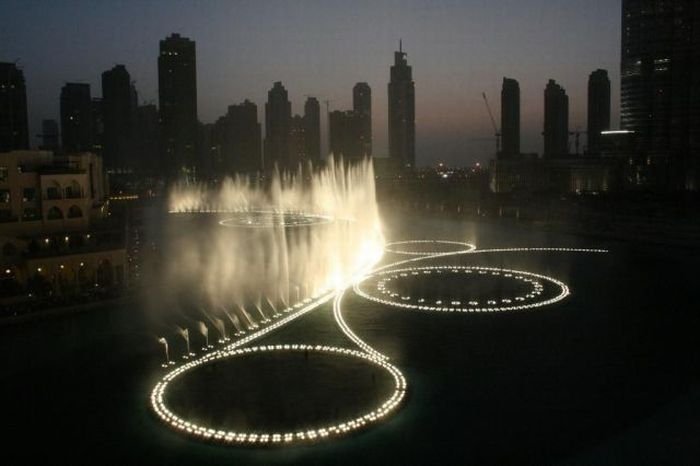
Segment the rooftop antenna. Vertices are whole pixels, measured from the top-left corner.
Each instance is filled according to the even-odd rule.
[[[399,52],[402,53],[402,40],[400,37],[400,45],[399,50],[400,48]]]

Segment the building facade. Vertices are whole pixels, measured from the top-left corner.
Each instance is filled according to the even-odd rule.
[[[93,150],[95,129],[96,111],[91,94],[90,85],[83,83],[67,83],[61,88],[60,103],[61,135],[63,151],[68,154],[73,153],[85,152]]]
[[[341,157],[345,160],[357,160],[366,157],[364,139],[363,140],[364,119],[362,115],[354,111],[332,111],[329,116],[330,139],[329,144],[331,153],[337,158]]]
[[[565,90],[553,80],[549,80],[544,93],[544,158],[548,159],[567,156],[569,152],[568,140],[569,134],[569,100]]]
[[[502,144],[501,152],[498,157],[507,159],[517,157],[520,153],[520,90],[518,81],[514,79],[504,77],[502,86],[501,97],[501,122]]]
[[[195,42],[176,33],[160,41],[160,50],[158,60],[158,82],[162,160],[163,168],[167,170],[171,176],[192,176],[196,174],[198,162],[197,157],[197,137],[198,133],[197,102],[196,57]]]
[[[372,118],[371,89],[367,82],[358,82],[353,88],[353,110],[360,120],[360,137],[362,145],[362,154],[366,157],[372,157]]]
[[[13,151],[0,154],[0,308],[9,305],[12,310],[40,297],[47,299],[127,285],[127,259],[123,238],[124,226],[110,227],[107,209],[107,192],[100,157],[90,153],[84,153],[58,157],[47,151]]]
[[[320,107],[318,99],[314,97],[308,97],[304,106],[304,119],[305,131],[306,153],[310,161],[315,165],[321,163],[321,130]]]
[[[388,108],[389,156],[396,161],[403,169],[413,169],[415,165],[415,96],[414,83],[412,77],[412,69],[407,63],[406,55],[400,46],[400,50],[394,53],[394,64],[390,70],[390,81],[388,85]]]
[[[268,171],[274,169],[275,165],[280,169],[286,169],[293,168],[291,163],[290,154],[291,104],[288,98],[288,94],[281,82],[275,82],[272,88],[268,93],[268,99],[265,105],[265,131],[264,154],[264,169]]]
[[[0,62],[0,152],[29,148],[29,139],[27,105],[25,81],[23,71],[13,63]]]
[[[588,147],[587,153],[598,156],[601,152],[601,133],[610,129],[611,94],[610,87],[610,81],[607,70],[598,69],[590,74],[588,84],[588,102],[587,125]]]
[[[58,121],[51,119],[44,119],[42,122],[42,143],[40,149],[49,151],[58,152],[60,147],[59,140],[59,130]]]
[[[640,164],[650,166],[653,173],[650,183],[666,189],[697,189],[697,171],[700,148],[700,5],[694,0],[622,0],[621,83],[621,129],[635,132]]]
[[[137,95],[129,74],[124,65],[118,65],[102,73],[102,105],[104,129],[103,154],[105,168],[112,170],[134,170],[138,159],[135,150],[135,137],[137,118]]]

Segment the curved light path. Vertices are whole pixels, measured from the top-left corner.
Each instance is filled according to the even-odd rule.
[[[549,252],[604,253],[609,251],[602,249],[563,248],[504,248],[479,250],[469,243],[437,240],[395,242],[387,244],[386,252],[415,256],[411,258],[390,263],[371,270],[374,264],[370,264],[350,283],[335,290],[328,290],[284,310],[287,316],[220,349],[216,350],[176,367],[164,375],[153,388],[150,399],[152,409],[163,422],[178,431],[202,440],[234,445],[288,445],[303,442],[312,442],[340,436],[376,423],[397,409],[405,397],[407,383],[400,370],[388,362],[389,357],[375,349],[355,334],[345,321],[342,314],[342,303],[346,290],[352,286],[355,293],[373,301],[384,302],[364,292],[360,285],[374,276],[390,273],[419,272],[442,269],[463,271],[470,270],[482,270],[488,273],[509,274],[549,281],[559,287],[559,294],[551,299],[525,305],[460,308],[458,312],[489,312],[519,310],[523,308],[541,307],[562,300],[570,293],[567,285],[556,279],[529,272],[481,267],[451,266],[413,267],[396,270],[400,266],[417,262],[465,254],[508,252]],[[216,429],[188,421],[172,411],[164,401],[169,384],[183,374],[196,368],[225,358],[240,357],[257,352],[293,352],[306,351],[328,353],[361,359],[387,371],[394,379],[394,391],[382,404],[369,412],[341,422],[294,432],[238,432]],[[333,298],[333,315],[340,329],[360,350],[321,345],[289,344],[241,348],[319,307]],[[461,248],[454,251],[444,252],[417,251],[412,249],[416,244],[449,245]],[[430,306],[414,307],[394,302],[384,303],[393,306],[426,311],[445,311],[443,307]],[[534,289],[541,291],[541,286]],[[458,310],[454,307],[446,309]]]
[[[254,228],[265,229],[277,226],[287,228],[304,227],[328,223],[332,223],[335,219],[331,216],[301,212],[258,209],[260,210],[250,210],[230,212],[234,216],[219,221],[219,225],[227,227],[240,228]]]
[[[488,267],[464,266],[427,266],[396,269],[373,274],[367,277],[361,282],[356,283],[354,289],[357,294],[371,301],[404,309],[444,312],[493,312],[520,311],[545,306],[562,300],[570,294],[568,286],[559,280],[544,275],[516,270]],[[481,304],[477,301],[462,302],[453,300],[444,303],[440,300],[436,301],[434,305],[425,303],[424,299],[419,299],[418,303],[411,302],[411,296],[400,296],[385,289],[385,283],[402,277],[438,274],[445,272],[459,273],[463,276],[476,275],[498,276],[529,283],[532,288],[527,294],[498,300],[490,300]],[[362,289],[362,285],[370,278],[380,278],[377,288],[380,293],[387,294],[391,297],[399,297],[399,300],[383,298]],[[555,296],[545,300],[537,300],[543,291],[543,287],[538,280],[553,284],[559,289],[559,293]]]
[[[202,439],[231,444],[288,444],[293,442],[312,441],[339,436],[377,422],[396,408],[405,396],[406,380],[402,374],[396,367],[382,359],[377,358],[367,353],[355,350],[322,345],[286,344],[280,344],[237,349],[220,350],[205,355],[198,360],[183,365],[170,372],[158,382],[151,395],[151,402],[154,410],[161,419],[177,430]],[[216,429],[188,421],[182,418],[170,410],[163,400],[169,384],[184,374],[202,365],[224,359],[234,358],[256,353],[273,353],[310,352],[339,355],[363,360],[387,372],[392,376],[395,386],[394,390],[388,398],[384,400],[378,408],[340,423],[292,432],[240,432]]]
[[[428,245],[439,245],[458,246],[464,248],[453,251],[444,251],[453,254],[458,254],[471,252],[476,250],[476,246],[472,244],[463,242],[443,240],[411,240],[407,241],[403,241],[387,243],[385,246],[385,251],[396,254],[419,256],[431,256],[437,253],[433,251],[418,251],[414,250],[397,248],[396,246]]]

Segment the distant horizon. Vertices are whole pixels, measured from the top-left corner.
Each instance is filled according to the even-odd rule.
[[[490,2],[486,0],[454,1],[360,2],[351,6],[338,1],[316,2],[211,2],[206,9],[191,1],[138,3],[82,2],[46,4],[38,1],[5,1],[4,11],[13,21],[0,32],[0,61],[18,61],[26,77],[31,147],[38,147],[42,119],[58,120],[60,87],[66,82],[89,82],[93,97],[102,97],[101,73],[120,63],[126,66],[139,94],[139,103],[158,103],[157,84],[158,42],[174,32],[194,40],[197,48],[198,120],[212,124],[229,106],[248,99],[257,105],[264,138],[264,105],[268,91],[275,81],[281,81],[289,93],[293,113],[302,114],[305,95],[317,96],[325,114],[325,100],[330,100],[330,111],[351,109],[353,84],[366,81],[372,89],[373,148],[375,157],[387,156],[387,85],[394,52],[402,41],[416,86],[416,165],[467,166],[488,161],[495,153],[495,136],[481,93],[486,92],[496,120],[500,125],[500,86],[504,76],[520,82],[522,153],[542,152],[543,92],[548,79],[554,79],[566,89],[571,102],[570,131],[586,130],[587,76],[599,67],[609,72],[612,94],[612,129],[619,126],[620,1],[565,0],[556,5],[540,0]],[[327,121],[322,116],[322,153],[327,153]]]

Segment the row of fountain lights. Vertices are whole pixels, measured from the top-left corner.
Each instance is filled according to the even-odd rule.
[[[561,300],[570,294],[568,286],[559,280],[539,274],[509,269],[486,267],[464,266],[429,266],[425,267],[413,267],[370,275],[354,289],[360,296],[375,302],[404,309],[426,311],[470,313],[475,312],[491,312],[520,311],[552,304]],[[386,283],[394,279],[423,274],[441,273],[447,271],[454,273],[459,273],[498,276],[516,279],[532,284],[532,289],[527,295],[501,299],[501,305],[495,300],[488,300],[486,306],[479,307],[479,303],[475,301],[468,302],[468,307],[464,307],[460,301],[450,301],[448,305],[441,300],[437,300],[434,305],[425,304],[425,299],[418,299],[418,304],[409,303],[411,296],[404,296],[386,289]],[[557,286],[560,290],[559,294],[549,299],[541,301],[525,302],[536,298],[542,294],[544,287],[538,280],[550,282]],[[378,280],[376,289],[380,293],[398,299],[388,299],[373,295],[363,290],[362,284],[372,278],[382,277],[386,275],[390,277]],[[512,304],[514,300],[525,304]]]
[[[276,226],[281,226],[285,228],[308,226],[327,223],[331,223],[334,219],[331,216],[298,212],[286,211],[276,212],[278,211],[254,210],[252,211],[234,212],[237,216],[221,220],[219,223],[221,226],[241,228],[268,228]]]
[[[230,444],[288,444],[301,441],[313,441],[349,433],[377,422],[397,408],[405,396],[406,380],[402,373],[394,366],[383,359],[361,351],[323,345],[287,344],[279,344],[236,349],[230,348],[209,353],[197,360],[189,362],[168,373],[158,382],[151,395],[151,404],[159,417],[175,429],[202,439]],[[165,393],[170,383],[183,374],[202,365],[211,363],[222,359],[243,356],[258,353],[270,353],[272,352],[313,352],[351,357],[368,362],[386,371],[392,376],[395,386],[390,396],[377,408],[367,413],[337,424],[293,432],[276,433],[272,432],[239,432],[209,428],[183,419],[168,409],[164,401]]]
[[[151,405],[155,413],[166,423],[175,429],[203,440],[229,444],[270,445],[288,445],[293,443],[315,441],[330,437],[343,435],[366,427],[379,421],[397,408],[405,397],[406,381],[402,373],[394,366],[387,362],[387,357],[375,351],[365,352],[343,348],[322,345],[288,344],[241,348],[247,344],[277,329],[315,309],[333,297],[342,295],[344,290],[327,290],[314,298],[309,298],[283,311],[291,313],[287,316],[218,350],[206,354],[195,360],[189,361],[167,373],[156,385],[151,394]],[[394,381],[394,388],[391,394],[378,408],[356,417],[336,424],[294,432],[278,433],[246,432],[235,432],[202,426],[182,418],[168,408],[164,400],[168,386],[177,377],[196,368],[214,361],[264,351],[284,352],[311,351],[354,357],[371,363],[387,371]],[[167,358],[167,340],[160,338],[166,350],[166,362],[163,367],[176,364]],[[204,349],[212,347],[208,344]]]
[[[231,209],[202,208],[195,210],[171,210],[170,213],[189,213],[222,214],[234,215],[236,216],[220,220],[219,224],[226,227],[247,228],[268,228],[276,226],[281,226],[285,228],[290,228],[330,223],[334,221],[334,216],[309,213],[307,212],[281,209],[277,210],[249,208]]]
[[[280,320],[253,333],[219,350],[214,351],[174,369],[163,377],[154,388],[151,395],[151,403],[154,410],[161,419],[176,429],[202,439],[231,444],[252,444],[269,445],[318,440],[347,433],[375,423],[397,408],[405,396],[407,386],[405,378],[398,368],[388,363],[388,357],[373,348],[356,335],[343,319],[341,305],[345,289],[323,293],[317,298],[310,298],[289,308],[285,312],[297,311]],[[167,408],[164,401],[166,389],[175,378],[198,367],[220,359],[239,356],[263,351],[311,351],[345,355],[365,360],[388,371],[396,382],[392,395],[378,408],[355,418],[338,424],[295,432],[280,433],[238,432],[213,429],[190,422],[176,415]],[[272,345],[237,349],[269,333],[316,308],[327,301],[334,296],[334,316],[341,329],[362,351],[329,346],[296,344],[292,345]],[[578,252],[608,252],[603,250],[568,248],[512,248],[476,251],[475,246],[465,243],[437,241],[411,241],[391,243],[387,246],[415,243],[425,243],[459,245],[465,248],[451,252],[437,253],[391,249],[393,253],[420,256],[414,258],[389,264],[376,269],[353,284],[355,292],[373,301],[378,300],[360,291],[359,285],[381,271],[411,262],[474,252],[553,251]],[[561,292],[557,297],[535,304],[541,306],[561,300],[569,294],[568,286],[557,280],[533,273],[503,269],[490,269],[512,274],[521,274],[552,281],[561,287]],[[387,305],[403,307],[404,303],[386,301]],[[424,267],[404,269],[396,272],[423,270]],[[447,266],[441,268],[459,271],[459,267]],[[511,310],[506,307],[492,310]]]

